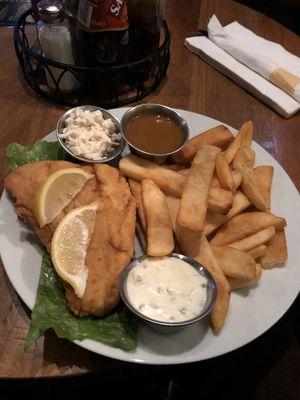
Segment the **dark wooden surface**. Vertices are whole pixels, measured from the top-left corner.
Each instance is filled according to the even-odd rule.
[[[172,37],[171,61],[167,79],[158,91],[144,100],[146,102],[155,102],[204,114],[224,122],[237,128],[246,120],[253,120],[255,128],[255,140],[263,146],[285,169],[298,189],[300,188],[300,114],[286,120],[281,117],[186,49],[183,44],[185,37],[192,36],[199,27],[205,29],[209,18],[214,12],[223,24],[236,20],[263,37],[280,43],[296,55],[300,56],[300,37],[263,15],[237,3],[227,0],[169,0],[167,4],[166,15]],[[25,352],[23,346],[30,319],[30,313],[15,292],[1,265],[0,272],[0,378],[60,376],[80,374],[90,371],[99,371],[102,378],[123,376],[121,371],[126,370],[127,377],[143,374],[153,374],[165,369],[158,367],[140,367],[107,359],[84,350],[64,340],[58,340],[51,332]],[[64,112],[63,108],[46,102],[38,97],[27,88],[21,76],[13,48],[12,29],[0,27],[0,130],[1,144],[0,149],[1,181],[6,174],[5,157],[6,146],[12,141],[30,145],[54,129],[58,118]],[[283,373],[286,384],[286,393],[296,393],[297,372],[299,378],[299,348],[296,342],[295,318],[296,306],[294,306],[281,322],[256,343],[259,358],[261,354],[269,360],[262,370],[260,378],[265,384],[276,388],[280,386],[278,375],[281,379]],[[232,369],[235,359],[243,364],[243,357],[250,357],[254,350],[249,344],[243,349],[222,358],[226,365]],[[281,346],[279,353],[268,348],[271,353],[263,354],[265,339],[269,347],[273,332],[280,336]],[[219,365],[220,358],[206,364],[213,374],[212,365]],[[203,363],[191,367],[194,373],[198,367],[203,372]],[[298,368],[289,370],[286,365],[296,365],[298,356]],[[183,366],[170,372],[183,371]],[[184,385],[184,374],[180,378]]]

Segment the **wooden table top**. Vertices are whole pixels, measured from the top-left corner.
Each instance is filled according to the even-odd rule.
[[[169,0],[167,4],[166,15],[172,37],[171,60],[166,81],[155,93],[147,97],[143,102],[155,102],[204,114],[237,128],[246,120],[253,120],[255,128],[255,140],[267,150],[284,168],[298,189],[300,185],[299,167],[300,163],[300,113],[287,120],[284,119],[251,95],[215,70],[185,48],[183,44],[185,37],[193,36],[198,28],[205,28],[210,16],[215,12],[223,25],[236,20],[263,37],[282,44],[289,51],[300,57],[300,37],[263,15],[232,1],[226,0]],[[40,339],[26,352],[23,347],[30,320],[30,313],[15,292],[1,265],[0,270],[0,377],[26,377],[71,375],[97,370],[105,374],[116,368],[122,367],[123,363],[95,355],[64,340],[59,340],[50,332]],[[5,155],[7,145],[12,142],[30,145],[54,129],[59,116],[64,112],[64,108],[46,102],[37,96],[27,87],[22,78],[13,47],[12,28],[0,27],[0,58],[0,114],[1,128],[0,133],[1,181],[6,174]],[[134,367],[128,364],[126,369],[134,371]]]

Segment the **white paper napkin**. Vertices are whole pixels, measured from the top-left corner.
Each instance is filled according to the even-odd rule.
[[[287,51],[280,45],[262,38],[243,26],[236,22],[230,24],[225,27],[222,26],[215,15],[210,20],[207,28],[209,39],[235,58],[279,87],[300,102],[300,59]]]
[[[209,38],[197,36],[185,39],[185,44],[189,49],[197,54],[207,62],[263,101],[282,115],[287,118],[297,112],[300,108],[300,102],[296,101],[295,98],[300,99],[300,59],[288,52],[280,45],[266,40],[256,35],[236,22],[233,23],[223,28],[216,17],[213,16],[208,25],[208,32]],[[297,80],[299,76],[299,84]]]

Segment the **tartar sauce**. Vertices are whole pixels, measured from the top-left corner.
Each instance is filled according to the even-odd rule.
[[[60,135],[60,138],[65,140],[65,144],[74,155],[92,160],[96,160],[108,155],[112,152],[114,145],[118,145],[122,135],[116,132],[116,127],[114,123],[111,119],[104,119],[101,110],[91,111],[78,108],[71,113],[65,121],[65,127]]]
[[[127,292],[128,298],[134,308],[136,308],[139,312],[152,319],[164,322],[181,322],[196,317],[205,304],[207,296],[207,279],[199,274],[194,268],[184,261],[173,257],[151,257],[144,260],[129,272],[127,280]]]

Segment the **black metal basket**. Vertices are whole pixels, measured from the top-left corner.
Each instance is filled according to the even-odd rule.
[[[119,65],[99,67],[84,67],[60,63],[49,59],[40,54],[35,50],[35,46],[38,42],[37,35],[33,28],[27,24],[29,18],[33,16],[32,8],[21,15],[14,27],[14,40],[15,50],[26,81],[35,92],[45,98],[66,106],[72,107],[84,104],[96,105],[105,108],[114,108],[138,101],[157,89],[166,74],[170,58],[170,36],[167,23],[163,22],[162,29],[164,37],[162,43],[156,52],[135,62]],[[77,84],[75,89],[68,92],[62,91],[59,86],[62,79],[66,73],[74,75]],[[51,68],[59,68],[59,75],[54,77]],[[46,73],[51,77],[52,87],[48,86]],[[105,90],[101,90],[101,82],[108,82],[109,76],[109,85],[105,84]],[[100,83],[95,86],[95,82]]]

